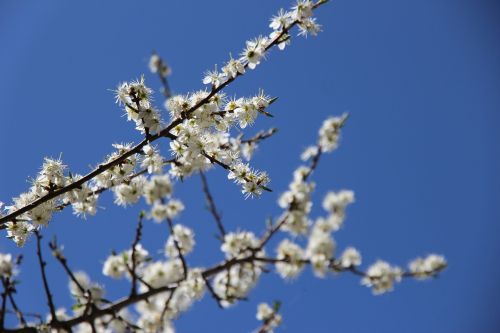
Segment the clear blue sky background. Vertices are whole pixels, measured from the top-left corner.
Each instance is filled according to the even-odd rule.
[[[345,228],[335,235],[340,248],[353,244],[361,250],[365,264],[381,258],[404,266],[411,258],[431,252],[444,253],[451,266],[438,280],[419,283],[410,280],[397,286],[394,292],[375,298],[355,277],[347,275],[318,281],[308,270],[296,281],[283,282],[274,274],[265,275],[249,301],[222,312],[208,296],[175,323],[179,332],[251,332],[258,324],[254,317],[257,302],[282,299],[284,320],[281,332],[497,332],[500,327],[499,208],[500,35],[500,2],[491,0],[370,0],[338,1],[323,7],[317,15],[325,30],[318,38],[296,39],[285,53],[272,52],[268,60],[229,89],[229,93],[251,94],[262,88],[281,99],[272,108],[274,119],[262,119],[247,133],[252,134],[262,128],[279,127],[280,133],[260,147],[253,164],[270,172],[274,192],[256,200],[244,200],[237,187],[225,180],[225,173],[217,170],[207,175],[227,227],[262,230],[266,216],[278,216],[277,197],[288,184],[302,148],[313,142],[323,118],[349,110],[351,115],[340,150],[324,159],[314,177],[317,184],[313,217],[322,214],[319,202],[329,189],[352,188],[358,200],[349,210]],[[148,55],[155,48],[173,66],[172,87],[179,94],[200,88],[202,72],[226,60],[229,53],[238,54],[247,39],[268,31],[268,18],[289,1],[253,1],[126,1],[36,2],[4,1],[0,2],[0,110],[2,117],[0,135],[0,197],[3,202],[27,189],[26,177],[35,175],[45,156],[61,156],[74,172],[85,173],[112,150],[111,143],[141,140],[138,133],[123,119],[111,92],[119,81],[133,79],[146,72]],[[85,270],[108,287],[108,297],[114,299],[128,289],[126,281],[117,284],[101,275],[101,264],[111,249],[121,250],[130,244],[139,208],[114,208],[110,193],[101,197],[99,215],[82,222],[68,211],[57,215],[45,233],[47,241],[56,231],[73,267]],[[192,265],[210,265],[221,258],[211,217],[205,209],[198,176],[177,185],[175,192],[188,206],[180,221],[196,229],[199,250],[189,258]],[[31,239],[22,251],[25,255],[18,298],[21,307],[28,311],[47,312]],[[54,261],[49,260],[50,278],[58,306],[70,306],[66,277]],[[144,242],[154,255],[168,237],[164,228],[147,223]],[[0,251],[18,252],[8,240],[0,239]],[[160,88],[155,76],[146,74],[150,86]]]

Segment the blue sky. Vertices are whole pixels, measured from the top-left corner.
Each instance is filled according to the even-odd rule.
[[[278,216],[277,195],[286,188],[303,148],[314,142],[318,128],[325,117],[347,111],[351,114],[340,149],[324,159],[314,177],[317,184],[313,217],[322,214],[319,202],[327,191],[348,188],[355,190],[357,202],[349,208],[345,228],[335,235],[340,249],[352,244],[361,250],[365,265],[379,258],[402,265],[419,255],[435,252],[446,255],[450,268],[437,280],[422,282],[407,281],[397,286],[394,292],[376,297],[353,276],[345,275],[318,280],[307,270],[297,280],[285,282],[274,274],[265,275],[249,300],[222,312],[208,296],[175,323],[179,332],[251,332],[259,323],[254,319],[256,303],[281,299],[284,322],[279,332],[496,332],[500,323],[500,271],[498,265],[500,222],[499,130],[500,82],[500,3],[492,0],[336,1],[326,5],[317,13],[324,30],[317,38],[295,39],[285,52],[272,52],[266,62],[227,89],[230,94],[249,95],[264,87],[270,95],[281,97],[270,109],[277,117],[261,119],[248,133],[275,126],[280,132],[261,146],[252,164],[271,173],[273,193],[265,193],[260,200],[246,200],[220,169],[207,174],[227,229],[262,230],[266,216]],[[61,156],[74,172],[85,173],[112,150],[111,143],[141,140],[138,133],[122,116],[111,91],[121,81],[133,79],[146,72],[146,81],[157,90],[160,86],[155,77],[147,73],[147,60],[151,51],[156,49],[174,67],[170,82],[175,92],[182,93],[201,88],[202,73],[241,51],[245,40],[267,32],[268,18],[289,1],[136,1],[34,2],[4,1],[0,2],[0,91],[2,126],[0,133],[0,199],[6,202],[27,188],[26,178],[36,174],[44,156]],[[101,275],[101,264],[111,249],[122,250],[130,244],[140,206],[124,209],[113,207],[110,193],[102,197],[100,214],[83,222],[68,211],[57,215],[45,233],[47,241],[56,232],[73,267],[84,270],[107,286],[109,298],[114,299],[129,289],[126,282],[117,284]],[[175,192],[188,208],[179,221],[196,229],[198,246],[189,263],[207,266],[221,259],[213,222],[205,209],[198,176],[176,185]],[[47,313],[32,240],[20,251],[26,255],[21,271],[18,299],[23,310]],[[66,278],[60,267],[49,259],[50,276],[57,305],[70,307]],[[161,249],[166,238],[165,229],[148,222],[143,242],[152,252]],[[18,252],[7,239],[0,239],[0,251]]]

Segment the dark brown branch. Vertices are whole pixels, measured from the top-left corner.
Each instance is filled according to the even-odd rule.
[[[86,294],[88,291],[84,288],[83,287],[77,279],[67,263],[67,260],[63,254],[61,249],[57,244],[57,243],[55,236],[49,244],[49,246],[52,251],[53,256],[58,260],[63,267],[65,272],[66,272],[72,282],[75,284],[82,294]]]
[[[172,219],[169,217],[166,218],[168,224],[169,230],[174,243],[174,245],[178,253],[178,256],[181,261],[183,269],[183,276],[182,280],[186,280],[188,272],[188,267],[180,246],[178,242],[174,231],[174,227]]]
[[[46,263],[43,259],[41,248],[41,242],[42,236],[38,230],[36,230],[35,233],[37,241],[37,255],[40,268],[42,277],[43,284],[48,304],[52,318],[51,319],[51,323],[58,322],[58,320],[56,316],[56,312],[55,307],[48,283],[48,282],[45,270]]]
[[[131,257],[132,266],[130,272],[132,280],[131,285],[131,295],[135,295],[137,292],[137,284],[136,261],[136,248],[140,241],[142,236],[142,227],[143,219],[145,215],[145,211],[141,211],[139,217],[137,226],[134,240],[132,246],[132,259]],[[127,266],[128,268],[128,263]]]
[[[200,175],[202,182],[203,191],[205,195],[208,207],[207,207],[210,212],[212,215],[215,221],[220,233],[220,239],[222,242],[224,238],[226,234],[226,232],[224,226],[223,226],[221,217],[219,213],[215,204],[215,202],[211,193],[208,186],[208,182],[205,175],[202,170],[201,172],[200,170]]]
[[[168,309],[170,303],[172,299],[174,294],[177,289],[175,287],[170,293],[166,301],[165,302],[160,318],[160,321],[163,325],[165,315]]]
[[[6,304],[8,292],[7,286],[6,288],[4,283],[4,290],[1,295],[2,303],[1,302],[0,323],[0,330],[2,330],[4,329],[4,325],[6,310]],[[2,276],[2,282],[4,282],[4,278]]]
[[[216,293],[211,284],[208,278],[204,275],[202,275],[202,277],[208,290],[212,297],[216,302],[219,308],[223,309],[222,303],[223,299]]]
[[[2,278],[2,283],[7,293],[8,298],[11,304],[15,314],[19,321],[19,322],[22,326],[26,326],[26,321],[23,315],[22,311],[20,311],[14,299],[13,294],[15,290],[14,286],[9,278]]]
[[[261,131],[259,132],[254,136],[252,138],[240,140],[242,144],[246,144],[257,143],[270,137],[274,135],[278,130],[277,128],[272,128],[267,131]]]

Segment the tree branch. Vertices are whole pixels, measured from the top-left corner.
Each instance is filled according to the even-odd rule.
[[[219,237],[222,242],[226,233],[224,226],[223,226],[221,217],[218,211],[211,193],[208,186],[208,182],[205,175],[202,170],[201,172],[200,170],[200,175],[202,182],[202,186],[204,194],[205,194],[206,200],[208,207],[207,207],[214,219],[219,230],[220,235]]]
[[[47,278],[45,270],[46,263],[43,259],[41,249],[41,242],[42,236],[38,230],[36,230],[35,233],[37,241],[37,255],[40,268],[42,277],[43,284],[48,304],[52,318],[51,319],[51,323],[58,322],[58,320],[56,316],[56,312],[51,292],[49,287]]]

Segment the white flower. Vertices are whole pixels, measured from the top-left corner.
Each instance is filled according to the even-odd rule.
[[[190,109],[192,105],[187,96],[179,95],[175,95],[166,100],[165,105],[165,106],[170,112],[172,118],[177,118],[181,116],[181,113],[186,111]]]
[[[264,321],[269,319],[273,316],[274,312],[274,311],[268,304],[264,303],[260,303],[257,308],[257,312],[256,316],[257,320],[259,320]]]
[[[339,117],[331,117],[327,119],[323,122],[322,126],[319,131],[319,144],[323,152],[331,152],[337,148],[340,136],[340,130],[349,115],[346,113]]]
[[[104,295],[104,291],[103,287],[98,284],[91,281],[89,277],[84,271],[78,271],[74,273],[74,278],[78,281],[79,285],[83,288],[84,292],[82,292],[76,283],[70,280],[69,285],[70,292],[73,297],[81,304],[86,304],[88,300],[87,298],[88,296],[87,291],[89,292],[92,300],[99,304]]]
[[[281,208],[287,209],[287,211],[280,217],[286,219],[282,229],[295,235],[307,233],[310,222],[308,216],[312,206],[311,198],[311,194],[315,187],[314,183],[308,183],[304,181],[305,175],[309,173],[310,169],[306,167],[299,167],[294,173],[294,178],[289,186],[289,190],[281,195],[278,202]]]
[[[153,53],[150,58],[149,64],[149,68],[152,73],[158,73],[163,77],[165,77],[171,74],[171,68],[155,53]]]
[[[278,14],[272,17],[270,25],[268,26],[274,30],[281,30],[284,28],[288,28],[289,24],[291,24],[292,19],[291,14],[290,12],[286,12],[283,8],[278,11]]]
[[[193,230],[187,227],[180,224],[177,224],[173,227],[174,231],[174,235],[170,235],[168,239],[165,247],[165,251],[166,255],[170,257],[174,257],[178,255],[178,252],[176,247],[175,242],[176,241],[183,255],[185,255],[189,253],[193,250],[195,243]]]
[[[338,192],[328,192],[323,201],[323,207],[326,211],[330,213],[326,221],[331,227],[332,232],[339,230],[342,225],[345,218],[345,212],[346,206],[354,202],[354,192],[347,190],[342,190]]]
[[[12,255],[10,254],[4,254],[0,253],[0,277],[11,277],[14,273],[14,263],[12,259]]]
[[[295,6],[292,7],[293,13],[293,18],[297,20],[302,20],[311,17],[313,14],[312,9],[313,11],[313,2],[309,0],[298,0]]]
[[[112,255],[108,257],[104,263],[103,268],[103,274],[112,278],[117,279],[121,278],[127,271],[124,260],[123,261],[123,256],[119,255]]]
[[[265,326],[266,328],[265,332],[272,333],[273,331],[272,330],[281,324],[282,318],[280,314],[276,313],[276,310],[270,307],[268,304],[264,303],[260,303],[257,308],[257,311],[256,318],[261,321],[265,322]]]
[[[159,70],[162,62],[160,57],[155,53],[153,53],[150,58],[149,64],[149,68],[152,73],[157,73]]]
[[[258,64],[260,64],[260,60],[264,57],[265,51],[268,41],[267,37],[259,37],[255,39],[246,42],[246,47],[242,54],[242,60],[247,63],[250,69],[255,69]]]
[[[141,167],[146,168],[149,174],[161,174],[163,170],[164,163],[163,158],[159,153],[157,149],[148,144],[143,149],[144,155],[141,162]]]
[[[45,158],[44,163],[40,172],[35,182],[37,186],[45,187],[46,189],[54,187],[63,187],[66,183],[66,178],[64,175],[64,170],[66,169],[66,165],[64,165],[60,159],[56,160],[55,159]]]
[[[321,27],[322,26],[317,23],[315,18],[306,18],[308,19],[303,19],[299,24],[299,31],[298,35],[301,36],[307,37],[309,34],[313,36],[317,36],[317,34],[321,31]]]
[[[134,253],[134,259],[136,263],[136,267],[143,263],[147,260],[149,254],[147,250],[143,248],[142,244],[137,244],[135,247],[135,251],[132,250],[134,249],[130,249],[125,252],[127,254],[123,257],[127,259],[127,265],[131,267],[132,265],[132,260],[131,262],[132,257],[132,253]]]
[[[444,257],[440,255],[432,254],[424,258],[417,258],[411,262],[410,262],[408,266],[410,271],[416,279],[425,279],[431,277],[446,267],[447,263]]]
[[[285,238],[279,245],[277,251],[277,259],[284,261],[276,263],[276,269],[279,274],[282,278],[292,278],[297,276],[301,272],[304,265],[304,252],[302,248],[296,244]]]
[[[245,160],[249,161],[252,157],[257,146],[258,145],[252,142],[247,142],[249,143],[245,143],[241,144],[241,152]]]
[[[258,114],[257,108],[256,108],[254,103],[250,100],[246,100],[241,98],[236,101],[237,107],[234,111],[235,118],[238,120],[240,128],[244,129],[249,125],[253,124]]]
[[[262,271],[261,267],[256,262],[252,263],[248,263],[237,265],[233,265],[229,270],[225,270],[219,273],[214,277],[213,284],[213,288],[216,294],[223,300],[221,304],[226,307],[234,304],[237,300],[245,298],[258,281]]]
[[[368,268],[365,276],[361,282],[362,284],[372,288],[373,294],[378,295],[390,291],[393,289],[394,282],[399,282],[402,277],[402,271],[400,268],[391,266],[390,264],[382,260],[378,260]]]
[[[224,241],[220,249],[225,253],[227,258],[240,257],[244,257],[252,254],[252,250],[256,248],[259,244],[258,240],[252,232],[242,231],[244,232],[232,233],[227,233],[224,237]]]
[[[162,121],[159,113],[151,104],[151,98],[152,90],[144,85],[144,76],[140,79],[129,83],[121,83],[116,90],[116,102],[121,105],[125,105],[125,113],[126,111],[128,121],[134,121],[137,129],[143,133],[154,133],[160,130]]]
[[[168,218],[174,218],[184,210],[184,206],[181,201],[175,199],[171,199],[166,204],[155,202],[151,210],[151,216],[155,221],[159,223]]]
[[[121,206],[125,206],[136,203],[139,199],[143,193],[143,188],[146,181],[144,177],[138,176],[130,181],[128,184],[124,183],[117,186],[113,189],[115,196],[115,203]]]
[[[303,152],[301,155],[301,159],[302,161],[306,161],[314,157],[318,154],[319,150],[317,146],[308,146]]]
[[[157,201],[165,197],[170,197],[173,191],[173,187],[170,178],[166,175],[153,175],[151,179],[144,184],[144,196],[148,204],[152,204]]]
[[[143,275],[143,279],[150,285],[155,288],[163,287],[178,281],[182,278],[183,274],[183,269],[182,262],[178,259],[168,260],[170,261],[160,262],[155,262],[150,264],[145,267]]]
[[[31,223],[22,221],[15,222],[6,222],[7,236],[8,238],[13,239],[17,246],[23,247],[26,241],[29,236],[35,229]]]
[[[357,266],[361,265],[361,256],[358,250],[353,247],[347,247],[343,252],[340,257],[340,265],[344,268],[348,268]]]
[[[245,69],[243,64],[238,60],[236,60],[231,57],[231,58],[228,62],[222,69],[223,73],[228,77],[230,78],[234,78],[238,75],[243,74],[245,73]]]
[[[223,73],[218,72],[217,68],[214,69],[216,70],[210,71],[206,71],[203,79],[203,83],[205,84],[209,84],[215,87],[219,87],[218,86],[226,81],[226,75]]]

